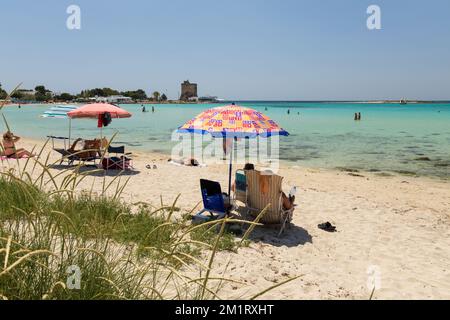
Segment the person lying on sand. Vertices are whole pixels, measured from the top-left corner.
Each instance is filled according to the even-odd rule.
[[[188,158],[185,158],[181,159],[169,159],[168,162],[169,162],[180,165],[187,166],[200,166],[199,162],[196,159],[192,158],[186,159]]]
[[[19,141],[21,137],[15,136],[12,132],[8,131],[3,135],[3,140],[2,144],[3,146],[3,150],[0,155],[6,156],[8,158],[14,158],[19,159],[24,157],[34,157],[35,155],[28,151],[22,148],[18,149],[16,148],[15,143]]]

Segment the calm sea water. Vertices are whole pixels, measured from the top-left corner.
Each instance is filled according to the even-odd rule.
[[[325,103],[280,102],[247,102],[239,104],[262,111],[292,134],[288,137],[282,137],[280,155],[282,160],[302,166],[330,168],[351,168],[364,171],[383,172],[395,172],[405,174],[450,178],[450,104],[411,104],[407,105],[387,104]],[[134,149],[170,153],[171,149],[176,143],[171,141],[171,134],[179,126],[205,109],[216,105],[155,105],[156,112],[141,113],[141,105],[124,105],[123,107],[133,113],[133,118],[114,120],[110,127],[104,129],[104,133],[109,136],[118,131],[116,142],[125,144]],[[49,107],[41,105],[36,106],[14,107],[5,108],[3,112],[15,133],[24,137],[45,138],[47,134],[68,136],[68,120],[58,119],[47,119],[38,117]],[[72,137],[92,138],[99,135],[95,120],[74,120]],[[354,112],[362,112],[362,121],[353,121]],[[2,121],[0,129],[4,131],[6,127]],[[147,105],[147,109],[151,109],[151,105]],[[291,111],[288,116],[287,109]]]

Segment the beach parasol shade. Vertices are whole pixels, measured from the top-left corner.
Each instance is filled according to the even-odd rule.
[[[51,107],[47,110],[40,116],[43,118],[55,118],[66,119],[68,118],[67,113],[74,110],[78,108],[78,106],[72,105],[57,105]]]
[[[87,118],[98,119],[99,116],[109,112],[112,118],[127,118],[131,117],[131,113],[123,109],[113,105],[105,103],[94,103],[92,104],[88,104],[67,113],[70,118]]]
[[[287,136],[290,134],[280,127],[272,120],[262,113],[253,109],[235,105],[231,105],[219,107],[206,110],[179,128],[177,132],[184,133],[212,134],[212,136],[227,139],[232,138],[229,171],[229,178],[228,195],[230,196],[231,191],[232,157],[233,140],[239,138],[256,138],[257,136],[268,137],[276,135]]]
[[[204,134],[208,133],[215,137],[238,138],[254,138],[257,136],[268,137],[275,135],[287,136],[289,133],[280,127],[272,120],[262,113],[253,109],[235,105],[224,106],[208,109],[189,121],[177,130],[181,133],[195,133]]]

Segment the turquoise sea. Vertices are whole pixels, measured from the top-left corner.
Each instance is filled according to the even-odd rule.
[[[251,107],[265,113],[290,133],[290,137],[281,137],[280,159],[300,166],[330,168],[347,168],[384,173],[394,172],[404,174],[445,178],[450,178],[450,103],[434,104],[411,104],[405,105],[393,104],[334,103],[298,102],[243,102],[238,104]],[[104,129],[104,133],[109,136],[118,131],[115,143],[123,143],[134,149],[170,153],[171,149],[176,143],[171,141],[172,132],[179,126],[205,109],[218,105],[193,104],[189,105],[155,105],[156,112],[141,113],[141,104],[121,106],[134,114],[130,119],[114,119],[110,127]],[[43,139],[48,135],[68,135],[68,120],[42,118],[38,117],[50,106],[36,105],[37,106],[8,107],[2,110],[14,133],[26,137]],[[73,120],[72,137],[90,138],[98,136],[99,131],[94,120]],[[361,112],[362,121],[354,121],[354,112]],[[2,120],[0,130],[5,131],[5,126]],[[147,110],[151,110],[151,105],[146,105]]]

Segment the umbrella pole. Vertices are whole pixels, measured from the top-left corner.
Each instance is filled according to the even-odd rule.
[[[234,139],[232,139],[231,147],[230,152],[230,157],[229,170],[229,174],[228,195],[231,200],[231,189],[232,171],[232,167],[233,155],[234,143]]]
[[[71,118],[69,118],[69,140],[68,146],[70,147],[71,145]]]

